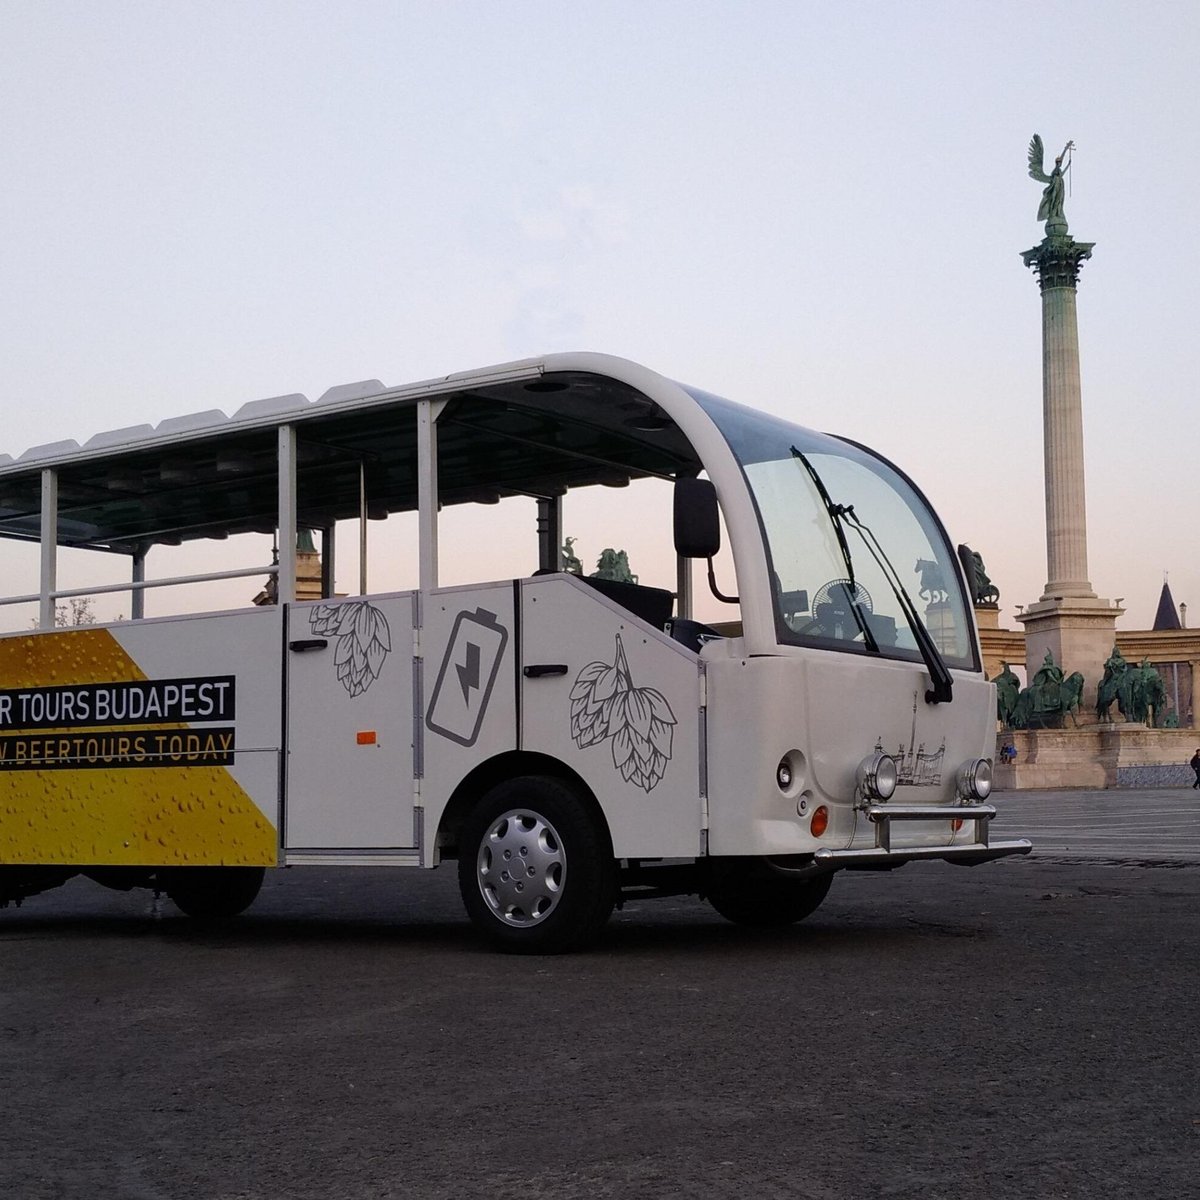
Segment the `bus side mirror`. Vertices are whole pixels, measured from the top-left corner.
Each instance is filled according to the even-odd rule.
[[[677,478],[674,487],[674,541],[677,554],[687,559],[710,559],[718,553],[721,545],[719,515],[716,491],[711,481],[694,478]]]

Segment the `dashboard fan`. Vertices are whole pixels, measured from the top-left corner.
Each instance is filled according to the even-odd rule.
[[[848,579],[836,579],[823,584],[814,595],[812,609],[814,616],[824,624],[823,613],[836,620],[850,617],[853,606],[857,606],[861,612],[870,613],[874,612],[872,597],[865,587],[857,581],[853,583]]]

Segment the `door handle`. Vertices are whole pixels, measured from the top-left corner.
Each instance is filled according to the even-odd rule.
[[[547,676],[567,675],[569,667],[565,664],[534,664],[523,667],[523,675],[527,678],[537,678]]]
[[[320,650],[326,648],[328,644],[326,639],[302,639],[288,642],[289,649],[296,652],[303,652],[313,650]]]

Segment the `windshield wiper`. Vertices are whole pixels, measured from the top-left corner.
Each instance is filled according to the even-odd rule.
[[[850,553],[842,527],[843,519],[857,532],[887,580],[906,619],[931,678],[932,686],[925,694],[926,703],[950,703],[954,697],[952,676],[893,565],[872,531],[857,516],[852,505],[840,505],[833,502],[815,469],[802,452],[792,445],[791,453],[803,464],[817,489],[833,523],[853,587],[853,578]],[[859,617],[860,625],[865,629],[865,622]],[[871,637],[872,648],[878,649]]]
[[[853,562],[842,524],[842,517],[848,510],[834,503],[828,493],[820,476],[804,454],[792,445],[791,452],[805,467],[824,504],[835,531],[847,574],[848,584],[844,589],[849,607],[864,638],[864,642],[871,651],[878,653],[879,646],[860,608],[855,581]]]

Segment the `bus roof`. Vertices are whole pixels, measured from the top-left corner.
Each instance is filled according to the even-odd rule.
[[[248,532],[273,532],[278,522],[278,429],[296,428],[298,525],[319,529],[359,515],[363,480],[371,517],[417,508],[417,404],[422,400],[445,402],[438,421],[440,503],[493,502],[510,495],[551,496],[588,484],[621,485],[634,478],[695,473],[701,464],[681,426],[694,425],[699,411],[682,388],[639,366],[601,354],[552,355],[390,389],[376,379],[332,388],[314,402],[296,393],[246,403],[231,417],[213,410],[98,434],[82,445],[70,440],[32,448],[16,459],[0,454],[0,537],[38,540],[43,471],[55,472],[58,498],[58,544],[139,553],[151,545]]]

